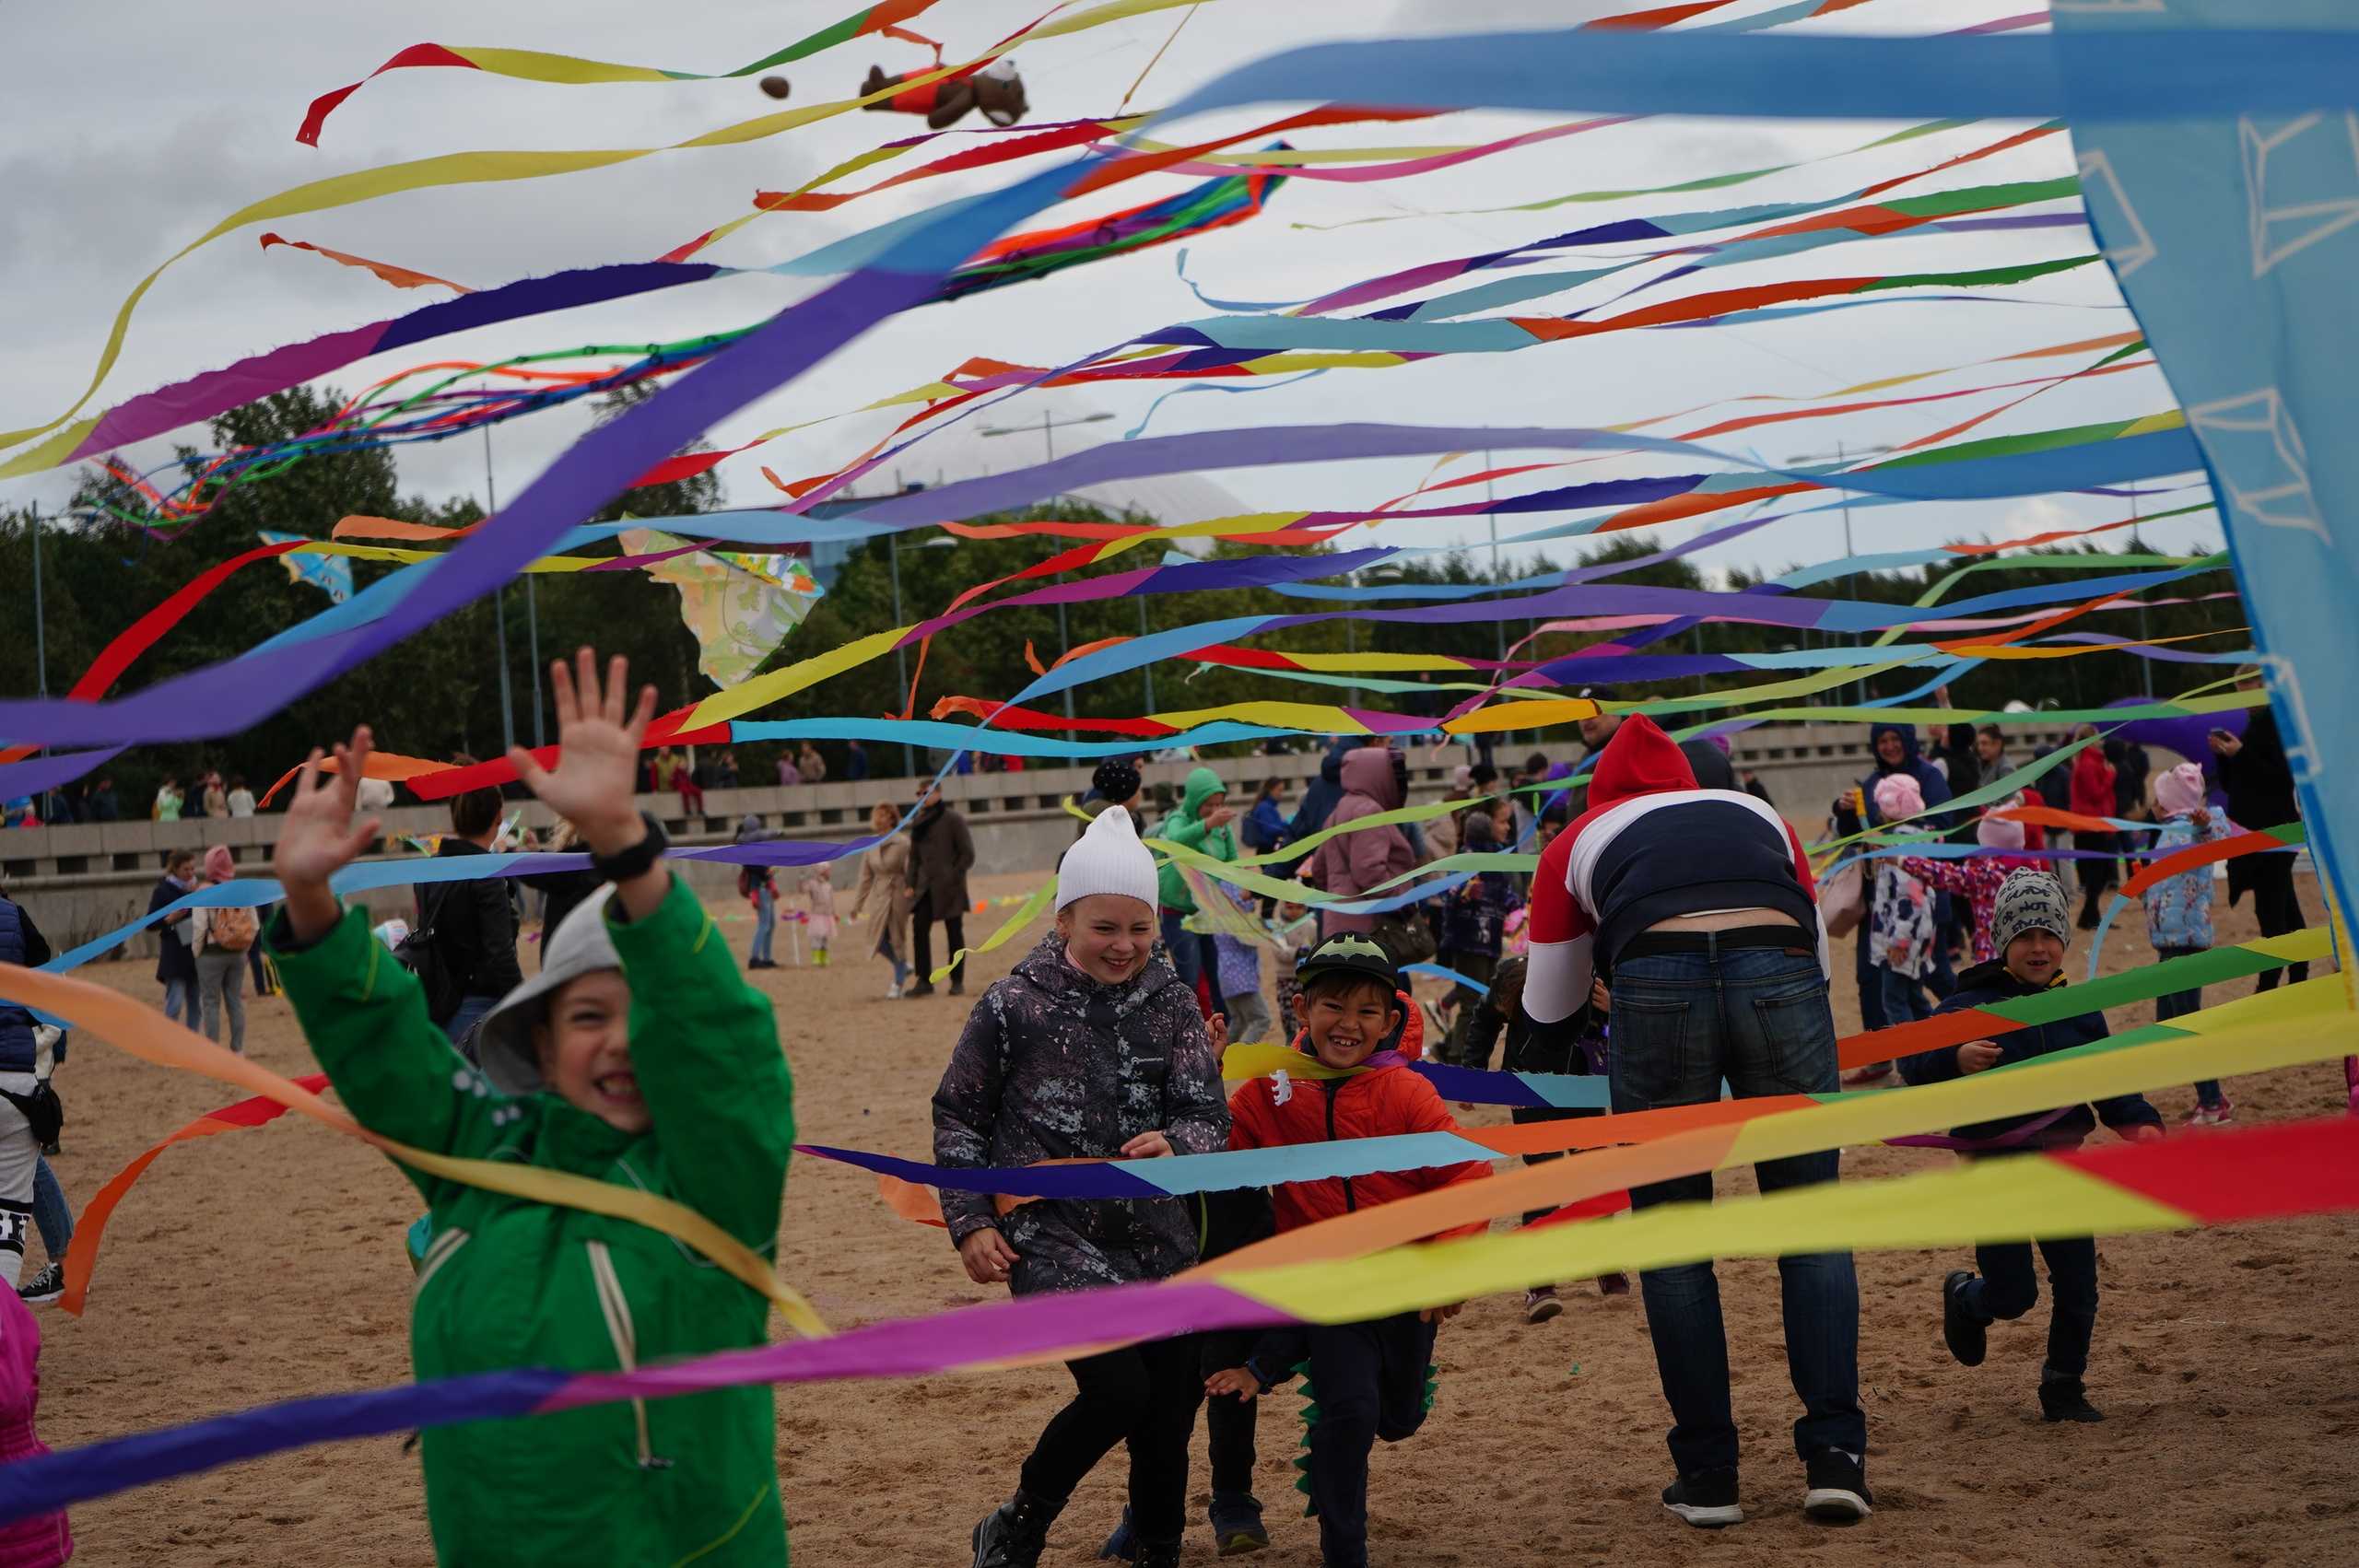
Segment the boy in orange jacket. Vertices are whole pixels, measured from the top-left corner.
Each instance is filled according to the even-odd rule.
[[[1399,1050],[1380,1048],[1403,1020],[1400,979],[1383,948],[1363,933],[1344,933],[1321,943],[1299,971],[1308,1031],[1297,1047],[1348,1076],[1320,1081],[1285,1075],[1248,1082],[1230,1099],[1232,1150],[1457,1129],[1438,1094]],[[1326,1568],[1366,1568],[1367,1460],[1376,1438],[1400,1442],[1421,1426],[1437,1326],[1460,1311],[1454,1305],[1363,1322],[1273,1329],[1262,1335],[1245,1363],[1209,1376],[1207,1394],[1249,1399],[1267,1391],[1306,1362],[1320,1411],[1309,1432],[1309,1489]],[[1488,1176],[1487,1163],[1473,1163],[1282,1184],[1273,1189],[1276,1227],[1281,1233],[1347,1212]],[[1487,1227],[1479,1223],[1441,1233],[1444,1237],[1480,1234]]]

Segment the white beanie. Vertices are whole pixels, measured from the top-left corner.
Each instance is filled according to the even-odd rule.
[[[1108,805],[1096,816],[1082,837],[1067,850],[1059,868],[1056,909],[1060,912],[1078,899],[1097,895],[1114,895],[1136,899],[1155,910],[1158,897],[1158,874],[1151,854],[1139,839],[1129,811],[1121,805]]]

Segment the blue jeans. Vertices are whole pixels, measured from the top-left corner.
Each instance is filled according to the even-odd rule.
[[[50,1260],[62,1263],[75,1230],[73,1211],[46,1157],[37,1159],[33,1192],[33,1216]]]
[[[1217,991],[1217,954],[1211,937],[1186,930],[1183,915],[1166,908],[1161,913],[1161,936],[1168,954],[1180,981],[1192,992],[1200,976],[1213,979],[1212,995],[1214,1009],[1226,1019],[1228,1010]]]
[[[2201,1010],[2202,990],[2199,988],[2160,995],[2155,1000],[2156,1022],[2161,1023]],[[2208,1107],[2215,1107],[2227,1103],[2219,1081],[2201,1081],[2195,1086],[2200,1104]],[[2200,947],[2158,945],[2155,950],[2157,960],[2165,962],[2206,951]]]
[[[1872,972],[1879,987],[1883,1016],[1886,1026],[1930,1017],[1931,1010],[1921,981],[1879,965]]]
[[[468,1031],[498,1004],[499,998],[470,994],[465,996],[452,1016],[442,1024],[441,1028],[452,1043],[465,1051],[464,1043]],[[470,1054],[470,1061],[476,1059]]]
[[[755,909],[755,924],[749,957],[751,961],[769,962],[772,960],[772,944],[775,924],[775,896],[767,885],[757,887],[754,898]]]
[[[1715,1102],[1724,1077],[1737,1097],[1823,1093],[1837,1087],[1837,1038],[1824,977],[1808,939],[1798,931],[1793,948],[1719,948],[1622,957],[1612,975],[1611,1094],[1615,1113]],[[1716,1275],[1709,1261],[1646,1271],[1641,1283],[1659,1375],[1675,1421],[1667,1442],[1680,1474],[1737,1468],[1739,1448],[1731,1399],[1726,1341]],[[1824,1448],[1865,1455],[1866,1425],[1857,1392],[1858,1289],[1850,1253],[1829,1251],[1778,1259],[1788,1363],[1792,1384],[1805,1409],[1794,1430],[1796,1450],[1805,1459]],[[1829,1151],[1757,1164],[1757,1182],[1763,1194],[1837,1180],[1840,1152]],[[1712,1176],[1699,1174],[1631,1189],[1633,1210],[1712,1198]]]
[[[199,1025],[200,1018],[196,983],[194,976],[184,978],[175,978],[165,981],[165,995],[164,1011],[169,1021],[179,1022],[184,1017],[192,1029]]]

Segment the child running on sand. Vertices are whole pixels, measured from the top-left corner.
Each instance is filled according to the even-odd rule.
[[[942,1165],[1006,1166],[1072,1158],[1137,1158],[1222,1149],[1229,1130],[1217,1057],[1191,989],[1157,952],[1157,870],[1123,807],[1108,806],[1065,855],[1059,871],[1056,929],[976,1002],[933,1099],[934,1156]],[[973,1528],[974,1568],[1033,1568],[1074,1487],[1117,1445],[1129,1444],[1129,1498],[1140,1568],[1176,1568],[1184,1527],[1189,1442],[1202,1387],[1195,1341],[1185,1338],[1105,1352],[1068,1363],[1077,1394],[1047,1425],[1021,1469],[1016,1492]],[[1169,1277],[1198,1260],[1196,1216],[1182,1199],[1027,1202],[1001,1216],[988,1195],[943,1190],[944,1219],[969,1277],[978,1283],[1005,1283],[1016,1296]]]
[[[360,727],[327,779],[313,751],[286,815],[274,862],[287,898],[267,934],[307,1040],[352,1113],[373,1132],[436,1153],[568,1171],[676,1199],[765,1255],[774,1248],[793,1125],[792,1085],[769,1003],[749,987],[695,894],[663,864],[661,829],[631,808],[634,763],[655,704],[651,686],[626,717],[626,661],[615,658],[603,685],[588,649],[551,671],[562,751],[553,773],[511,752],[522,782],[579,828],[596,867],[614,885],[574,909],[546,944],[540,972],[511,991],[482,1021],[480,1071],[469,1066],[428,1017],[419,982],[373,939],[364,912],[341,907],[328,879],[369,847],[378,822],[351,820],[371,735]],[[778,1431],[771,1387],[758,1384],[680,1397],[426,1429],[421,1441],[428,1513],[439,1561],[511,1564],[672,1563],[784,1566],[788,1551],[774,1457]],[[764,1343],[769,1303],[732,1276],[641,1224],[463,1185],[404,1168],[430,1205],[434,1243],[419,1271],[412,1310],[411,1352],[421,1381],[528,1365],[596,1374]]]
[[[1310,1427],[1310,1494],[1326,1568],[1366,1568],[1367,1461],[1375,1440],[1403,1441],[1422,1425],[1437,1327],[1460,1310],[1451,1305],[1348,1324],[1267,1330],[1242,1363],[1213,1374],[1203,1385],[1209,1396],[1250,1399],[1306,1368],[1320,1412]],[[1456,1124],[1429,1082],[1409,1070],[1404,1053],[1379,1048],[1404,1022],[1400,978],[1385,951],[1368,936],[1348,931],[1320,945],[1300,975],[1308,1014],[1307,1052],[1329,1068],[1358,1070],[1338,1080],[1254,1080],[1231,1098],[1230,1148],[1242,1149],[1453,1129]],[[1487,1176],[1488,1165],[1479,1163],[1283,1184],[1273,1190],[1276,1228],[1282,1233],[1358,1209]],[[1443,1233],[1445,1237],[1481,1234],[1487,1226],[1479,1223]]]
[[[1966,970],[1942,1012],[1971,1009],[2006,999],[2037,995],[2066,983],[2060,971],[2071,930],[2067,895],[2054,876],[2021,868],[2010,875],[1995,901],[1992,938],[2001,957]],[[2104,1419],[2085,1396],[2084,1377],[2098,1304],[2097,1252],[2092,1237],[2039,1240],[2054,1299],[2038,1398],[2045,1421],[2090,1422]],[[1973,1367],[1985,1360],[1988,1328],[1994,1320],[2021,1318],[2038,1299],[2030,1242],[1984,1244],[1976,1249],[1979,1272],[1960,1270],[1947,1274],[1942,1291],[1944,1340],[1960,1363]],[[2140,1094],[2130,1094],[2056,1112],[2011,1117],[1954,1129],[1969,1157],[2079,1146],[2100,1119],[2128,1141],[2154,1141],[2165,1136],[2158,1112]],[[1941,1082],[2088,1044],[2108,1035],[2100,1011],[1906,1058],[1901,1073],[1910,1084]]]

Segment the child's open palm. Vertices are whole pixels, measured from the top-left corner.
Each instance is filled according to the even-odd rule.
[[[593,649],[581,649],[571,672],[561,660],[551,665],[554,703],[559,725],[557,766],[545,770],[524,748],[513,748],[509,755],[521,780],[555,812],[577,824],[595,848],[602,830],[619,830],[625,843],[637,837],[637,818],[632,804],[640,744],[654,712],[656,695],[652,685],[642,689],[635,708],[627,710],[628,661],[619,655],[612,659],[602,687]]]
[[[284,816],[274,855],[274,872],[284,886],[324,884],[332,874],[352,861],[375,837],[379,825],[375,816],[355,825],[353,818],[358,785],[373,745],[371,731],[365,724],[355,729],[349,743],[334,748],[335,772],[322,777],[322,754],[314,748],[305,763]]]

